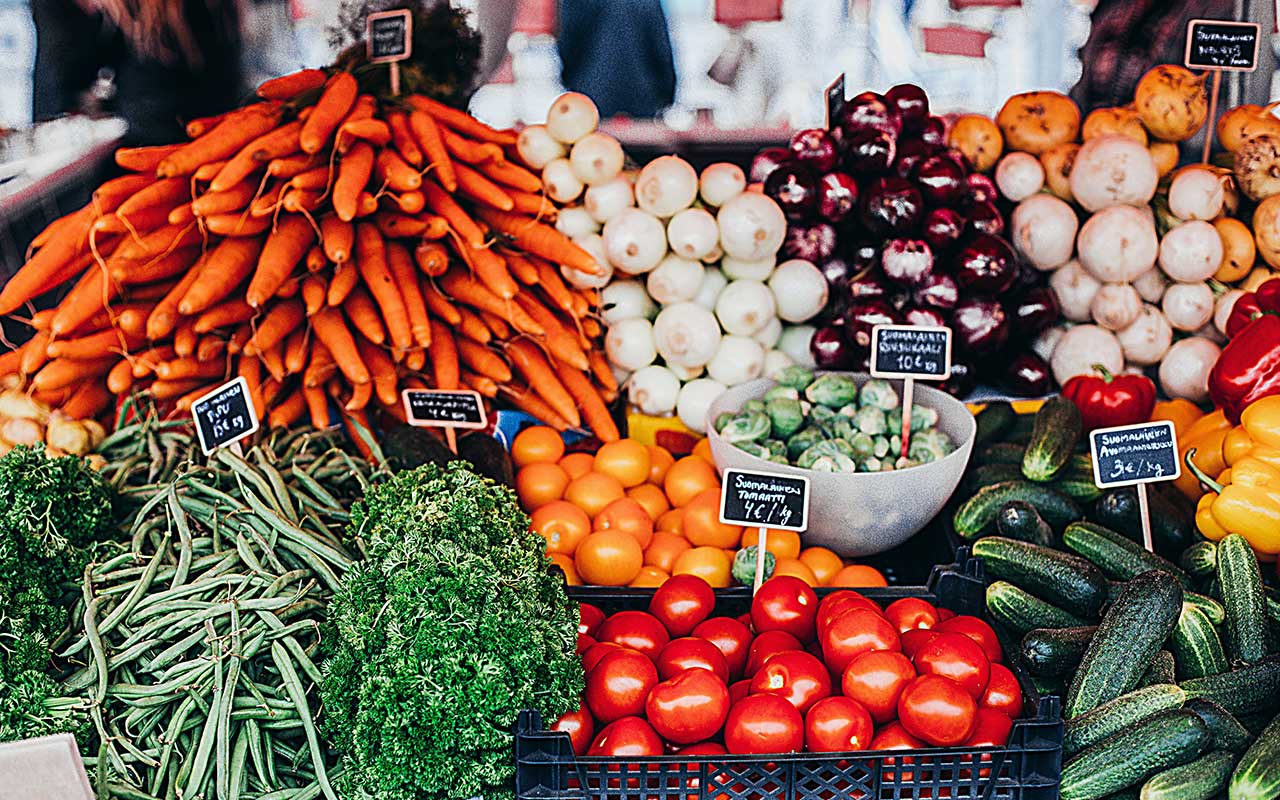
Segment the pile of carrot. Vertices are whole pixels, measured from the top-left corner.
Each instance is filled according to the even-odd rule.
[[[258,411],[271,426],[287,426],[305,418],[327,428],[333,404],[347,423],[370,427],[371,413],[404,420],[400,391],[406,388],[471,389],[529,412],[557,429],[587,427],[605,441],[619,436],[607,409],[618,387],[598,346],[597,296],[566,284],[560,270],[598,271],[594,258],[554,228],[555,205],[542,194],[541,180],[518,161],[514,133],[497,129],[422,95],[380,99],[364,93],[351,73],[304,70],[263,83],[255,104],[186,125],[190,142],[117,151],[116,162],[128,173],[103,184],[86,206],[50,224],[33,242],[34,254],[0,291],[0,314],[14,314],[51,289],[71,287],[57,306],[31,314],[32,339],[0,357],[0,376],[76,419],[100,415],[118,396],[140,390],[184,413],[197,397],[238,374],[247,380]]]

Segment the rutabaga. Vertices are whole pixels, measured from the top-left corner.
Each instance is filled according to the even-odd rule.
[[[558,212],[555,224],[556,229],[571,239],[600,232],[601,225],[582,207],[567,207]]]
[[[765,352],[763,347],[753,339],[744,336],[726,335],[721,338],[718,349],[706,366],[709,377],[728,386],[734,386],[761,377],[764,369]]]
[[[1138,317],[1143,305],[1142,300],[1135,288],[1129,283],[1109,283],[1103,285],[1095,295],[1090,307],[1090,313],[1094,322],[1110,331],[1117,331],[1127,327]]]
[[[601,316],[606,325],[613,325],[623,320],[635,318],[653,319],[657,312],[657,307],[646,288],[636,280],[620,280],[607,285],[601,292]]]
[[[666,231],[662,223],[655,215],[638,209],[630,208],[624,210],[605,224],[602,236],[607,257],[610,263],[616,268],[632,275],[646,273],[658,265],[667,251]]]
[[[565,146],[550,135],[545,125],[536,124],[525,127],[520,133],[517,138],[516,146],[518,154],[528,167],[537,170],[543,169],[547,164],[556,159],[563,158],[566,154]]]
[[[648,274],[645,285],[649,294],[657,303],[665,305],[693,300],[703,283],[706,270],[701,263],[672,254],[667,256],[659,265]]]
[[[1038,158],[1028,153],[1022,152],[1010,152],[1001,159],[996,168],[995,181],[1002,195],[1013,202],[1020,202],[1036,194],[1043,187],[1045,179],[1045,171]]]
[[[597,222],[606,223],[624,210],[634,205],[634,200],[631,182],[626,176],[619,176],[607,182],[587,188],[582,205]]]
[[[773,255],[757,261],[746,261],[729,257],[722,258],[720,266],[726,277],[731,280],[739,280],[743,279],[761,281],[767,280],[772,274],[777,262]]]
[[[693,298],[693,302],[709,310],[713,310],[721,292],[729,281],[720,269],[709,267],[704,270],[702,282]]]
[[[576,288],[583,289],[596,289],[601,288],[609,282],[613,275],[614,268],[607,255],[602,237],[598,234],[593,233],[575,237],[572,241],[587,252],[601,269],[601,274],[595,275],[572,269],[562,265],[560,271],[566,282]]]
[[[1011,233],[1014,246],[1032,266],[1041,271],[1054,270],[1066,263],[1073,255],[1079,223],[1075,211],[1064,201],[1050,194],[1040,193],[1023,200],[1014,210],[1011,219]]]
[[[1213,291],[1206,282],[1197,283],[1175,283],[1168,288],[1163,297],[1161,307],[1170,325],[1175,329],[1186,332],[1196,332],[1211,321],[1214,313],[1214,300]]]
[[[1177,217],[1184,220],[1212,220],[1220,214],[1223,208],[1225,198],[1223,180],[1212,168],[1204,165],[1190,165],[1176,172],[1169,187],[1168,197],[1169,209]]]
[[[1088,211],[1093,212],[1118,205],[1145,206],[1155,193],[1159,176],[1157,168],[1148,148],[1130,138],[1117,134],[1107,134],[1085,142],[1076,156],[1070,178],[1070,188],[1076,202]]]
[[[1090,274],[1078,261],[1073,259],[1054,272],[1050,278],[1050,286],[1058,300],[1061,313],[1065,319],[1075,322],[1085,322],[1090,320],[1092,302],[1102,286],[1101,282]]]
[[[557,141],[567,145],[571,145],[596,130],[599,123],[599,113],[593,101],[585,95],[577,92],[566,92],[555,99],[547,113],[546,131]]]
[[[1150,211],[1127,205],[1116,205],[1104,209],[1090,217],[1081,228],[1077,242],[1078,257],[1081,265],[1101,282],[1129,282],[1141,276],[1155,265],[1159,249],[1159,243]]]
[[[1203,220],[1195,220],[1179,225],[1166,233],[1159,246],[1159,266],[1173,280],[1183,282],[1197,282],[1209,279],[1218,270],[1223,258],[1222,241],[1213,225]]]
[[[1172,398],[1184,398],[1194,403],[1203,403],[1208,397],[1208,375],[1222,350],[1215,343],[1201,336],[1193,336],[1174,343],[1162,360],[1159,367],[1159,381],[1165,393]]]
[[[569,160],[562,157],[549,162],[543,169],[541,177],[543,185],[548,197],[560,204],[567,204],[576,200],[582,193],[585,186],[575,173]]]
[[[1078,325],[1068,329],[1058,341],[1052,354],[1051,365],[1055,379],[1060,384],[1077,375],[1092,374],[1094,364],[1100,364],[1113,374],[1121,374],[1125,364],[1121,345],[1113,333],[1095,325]]]
[[[1158,363],[1168,351],[1172,343],[1173,331],[1164,313],[1158,308],[1150,304],[1144,304],[1139,316],[1127,327],[1116,332],[1116,336],[1121,345],[1126,362],[1131,365],[1147,366]]]
[[[735,197],[720,208],[717,219],[720,230],[720,243],[726,255],[745,260],[759,260],[776,254],[786,234],[786,218],[779,206],[771,199],[762,194],[745,192]]]

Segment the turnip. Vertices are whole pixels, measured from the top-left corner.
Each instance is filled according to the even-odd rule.
[[[1180,170],[1174,175],[1168,191],[1168,202],[1170,211],[1177,217],[1183,220],[1212,220],[1221,213],[1224,200],[1223,180],[1212,168],[1201,165],[1191,165]]]
[[[706,433],[708,411],[712,403],[727,390],[726,386],[712,379],[703,378],[688,382],[681,388],[678,396],[676,410],[679,417],[686,426],[698,433]]]
[[[643,285],[635,280],[619,280],[611,283],[601,291],[601,316],[606,325],[612,325],[623,320],[637,318],[651,319],[657,312],[657,307]]]
[[[1117,331],[1130,325],[1138,316],[1142,308],[1142,300],[1131,284],[1122,283],[1104,284],[1095,295],[1090,307],[1091,319],[1100,326],[1111,331]]]
[[[1234,172],[1239,182],[1240,189],[1250,198],[1259,201],[1276,194],[1280,194],[1280,136],[1266,133],[1245,140],[1234,155]]]
[[[605,339],[606,354],[610,362],[626,370],[634,371],[653,363],[657,356],[653,325],[642,316],[619,321],[609,326]]]
[[[1134,92],[1134,106],[1145,128],[1155,137],[1167,141],[1183,141],[1192,137],[1203,126],[1207,113],[1207,101],[1204,83],[1208,71],[1199,77],[1181,65],[1163,64],[1150,69],[1141,79]]]
[[[783,331],[783,326],[781,321],[776,317],[772,317],[765,325],[752,335],[754,339],[767,349],[775,347],[779,340]]]
[[[556,159],[562,158],[567,154],[564,145],[555,139],[549,134],[545,125],[529,125],[522,130],[518,136],[516,146],[518,154],[528,167],[537,170],[543,169],[547,164]]]
[[[773,349],[766,352],[764,375],[770,377],[774,377],[783,369],[796,363],[786,352],[778,349]]]
[[[574,238],[599,232],[600,225],[583,207],[575,206],[563,208],[558,212],[555,225],[556,229],[570,238]]]
[[[657,266],[667,251],[666,233],[661,220],[649,213],[635,208],[624,210],[605,224],[602,235],[608,259],[616,268],[633,275],[645,273]]]
[[[977,172],[987,172],[995,165],[1003,149],[1003,137],[998,127],[992,119],[983,114],[967,114],[959,117],[950,127],[947,142],[950,147],[958,149]]]
[[[1127,205],[1118,205],[1106,208],[1090,217],[1081,228],[1077,241],[1078,258],[1082,266],[1101,282],[1128,282],[1136,279],[1155,265],[1159,249],[1159,245],[1152,217],[1149,212]]]
[[[563,204],[573,203],[581,194],[584,188],[584,184],[575,173],[567,158],[558,158],[546,164],[542,171],[542,182],[548,196],[557,202]]]
[[[1051,275],[1049,283],[1059,303],[1061,314],[1065,319],[1075,322],[1084,322],[1090,320],[1090,307],[1102,284],[1080,265],[1077,260],[1070,260]]]
[[[703,202],[712,207],[719,207],[743,192],[746,187],[746,178],[742,169],[733,163],[719,162],[710,165],[704,169],[699,179],[700,193]]]
[[[1139,295],[1146,303],[1155,304],[1160,303],[1169,284],[1169,280],[1161,270],[1152,268],[1132,282]]]
[[[1252,224],[1258,253],[1271,268],[1280,267],[1280,195],[1272,195],[1257,205],[1252,220]]]
[[[752,336],[777,315],[774,295],[766,285],[758,281],[741,280],[730,282],[720,294],[715,305],[715,313],[725,333],[741,336]]]
[[[675,214],[667,224],[667,238],[670,248],[676,255],[693,260],[700,260],[709,253],[718,245],[719,231],[715,218],[711,213],[701,208],[689,208]]]
[[[700,378],[705,371],[705,366],[687,367],[675,364],[668,364],[667,368],[683,383]]]
[[[1199,283],[1175,283],[1168,288],[1164,295],[1161,307],[1170,325],[1175,329],[1186,332],[1195,332],[1210,322],[1213,316],[1214,308],[1213,291],[1206,282]]]
[[[594,289],[603,288],[611,280],[614,269],[607,256],[603,239],[600,235],[594,233],[576,237],[572,241],[580,247],[588,252],[602,270],[602,274],[594,275],[561,265],[560,271],[565,280],[576,288],[585,289]]]
[[[709,377],[727,386],[735,386],[760,377],[764,369],[765,350],[759,343],[749,337],[732,335],[723,336],[714,357],[707,363],[707,373]]]
[[[1050,194],[1041,193],[1029,197],[1018,204],[1012,215],[1011,232],[1014,245],[1027,261],[1041,271],[1053,270],[1067,262],[1073,254],[1079,223],[1075,212],[1066,202]]]
[[[1035,156],[1024,152],[1011,152],[1004,156],[997,165],[995,173],[995,181],[1002,195],[1014,202],[1019,202],[1037,193],[1044,185],[1045,171],[1042,165]]]
[[[720,293],[727,285],[728,281],[724,274],[718,269],[709,267],[704,270],[704,276],[693,299],[693,302],[709,310],[714,309]]]
[[[758,261],[746,261],[728,257],[722,258],[720,266],[726,277],[732,280],[746,279],[762,281],[767,280],[773,272],[776,265],[776,259],[772,255]]]
[[[690,206],[698,195],[698,176],[693,167],[686,161],[678,156],[662,156],[650,162],[641,170],[635,185],[636,204],[642,209],[658,217],[667,218]]]
[[[1038,356],[1048,362],[1051,358],[1055,347],[1067,329],[1065,325],[1060,324],[1049,327],[1038,336],[1032,344],[1032,351]]]
[[[1128,327],[1116,332],[1116,336],[1122,348],[1126,361],[1130,364],[1144,366],[1157,363],[1162,359],[1172,343],[1173,331],[1163,313],[1153,305],[1144,304],[1139,315]]]
[[[699,262],[687,260],[673,254],[666,257],[647,276],[646,287],[650,296],[661,305],[689,301],[695,297],[704,280],[705,269]]]
[[[810,319],[820,312],[828,300],[828,283],[820,270],[810,262],[800,259],[791,259],[777,266],[767,284],[775,296],[778,316],[782,321],[797,323]]]
[[[1218,297],[1215,306],[1213,321],[1215,327],[1221,334],[1226,335],[1226,325],[1237,300],[1246,293],[1243,289],[1232,289]]]
[[[1096,108],[1086,116],[1081,131],[1081,138],[1086,142],[1104,135],[1122,135],[1139,142],[1145,147],[1148,143],[1148,135],[1137,114],[1132,108],[1124,107]]]
[[[1208,377],[1221,352],[1219,346],[1205,337],[1193,336],[1174,343],[1160,363],[1158,374],[1161,386],[1170,398],[1184,398],[1194,403],[1202,403],[1208,399]]]
[[[1218,142],[1226,152],[1237,153],[1245,141],[1263,134],[1280,134],[1280,121],[1270,112],[1255,104],[1243,104],[1227,111],[1220,116],[1216,127]]]
[[[1075,200],[1086,210],[1094,212],[1113,206],[1126,205],[1138,206],[1148,204],[1155,192],[1158,180],[1158,171],[1150,153],[1144,145],[1124,136],[1112,134],[1101,136],[1085,143],[1077,153],[1070,177],[1070,188]]]
[[[726,255],[744,260],[757,261],[775,254],[781,245],[786,232],[786,219],[782,211],[772,199],[762,194],[748,191],[738,195],[721,207],[717,215],[721,245]]]
[[[606,223],[624,210],[634,205],[633,191],[630,180],[622,175],[607,182],[588,187],[585,192],[583,206],[597,222]]]
[[[699,367],[708,363],[720,346],[721,332],[719,324],[711,311],[695,303],[681,302],[664,307],[653,323],[653,336],[657,351],[667,363],[690,367]]]
[[[599,123],[599,111],[590,98],[585,95],[574,92],[567,92],[556,98],[548,111],[546,129],[553,139],[569,146],[595,131]]]
[[[1173,280],[1187,283],[1204,281],[1213,276],[1220,266],[1223,258],[1222,241],[1213,225],[1203,220],[1194,220],[1179,225],[1166,233],[1160,244],[1159,253],[1159,263],[1162,270]]]
[[[706,264],[715,264],[724,258],[724,254],[722,249],[718,242],[710,251],[699,260]]]
[[[1092,374],[1094,365],[1099,364],[1114,374],[1120,373],[1125,364],[1122,348],[1114,333],[1095,325],[1078,325],[1068,329],[1058,341],[1051,356],[1051,366],[1055,379],[1060,385],[1076,375]]]
[[[785,326],[782,335],[777,344],[777,349],[785,353],[797,365],[811,367],[815,366],[810,346],[816,329],[812,325],[802,324],[801,325]]]
[[[569,160],[576,175],[585,185],[592,186],[607,182],[618,176],[624,165],[624,154],[621,146],[613,136],[599,132],[594,132],[577,141],[571,148]]]
[[[654,416],[663,416],[671,414],[676,408],[680,387],[680,381],[669,369],[656,365],[649,365],[633,373],[628,384],[628,401],[642,413]]]

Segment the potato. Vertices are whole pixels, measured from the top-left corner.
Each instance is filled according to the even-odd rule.
[[[1045,182],[1050,192],[1061,199],[1070,202],[1074,199],[1070,189],[1070,174],[1074,164],[1075,158],[1080,149],[1080,145],[1073,142],[1067,142],[1055,146],[1040,154],[1040,160],[1045,172]]]
[[[1113,134],[1125,136],[1141,142],[1144,146],[1148,144],[1148,134],[1136,112],[1132,107],[1098,108],[1088,114],[1083,123],[1081,135],[1085,142],[1102,135]]]
[[[958,118],[952,126],[948,135],[948,145],[961,151],[978,172],[987,172],[996,164],[1003,150],[1003,138],[999,128],[988,116],[977,114],[966,114]]]
[[[1080,112],[1074,101],[1059,92],[1047,91],[1035,91],[1014,95],[1007,100],[998,114],[996,120],[1008,148],[1038,155],[1057,145],[1072,141],[1076,138],[1080,127]]]
[[[1183,141],[1192,137],[1204,124],[1209,109],[1204,84],[1205,76],[1198,77],[1184,67],[1165,63],[1155,67],[1144,75],[1135,90],[1135,108],[1143,124],[1153,137],[1166,141]]]

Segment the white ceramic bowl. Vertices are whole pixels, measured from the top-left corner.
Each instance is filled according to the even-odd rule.
[[[938,428],[956,444],[956,450],[942,459],[908,469],[874,473],[836,473],[818,472],[767,461],[749,454],[720,438],[712,423],[723,412],[737,412],[749,400],[761,398],[774,384],[773,379],[759,379],[730,389],[711,404],[708,414],[707,434],[717,470],[729,468],[808,476],[811,488],[809,528],[801,535],[803,546],[825,546],[846,557],[867,556],[889,550],[919,532],[944,508],[963,476],[971,454],[976,433],[976,419],[964,404],[942,391],[917,381],[914,392],[914,402],[938,411]],[[849,373],[859,386],[871,379],[866,373]],[[900,382],[894,381],[895,388],[901,389]]]

